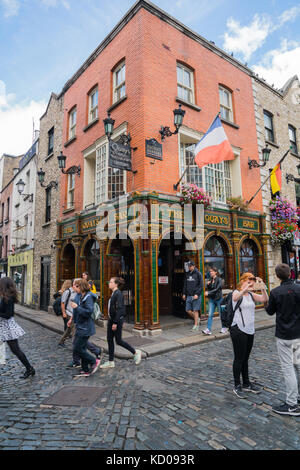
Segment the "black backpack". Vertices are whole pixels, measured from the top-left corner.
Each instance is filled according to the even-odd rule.
[[[235,312],[239,308],[241,315],[244,326],[244,321],[242,313],[240,306],[242,302],[243,298],[240,298],[237,303],[234,309],[233,310],[232,299],[232,292],[231,292],[225,297],[224,297],[220,305],[222,326],[223,325],[228,328],[230,328],[232,324]]]
[[[61,296],[60,296],[58,297],[57,297],[53,304],[53,309],[56,315],[58,316],[62,315],[61,304]]]

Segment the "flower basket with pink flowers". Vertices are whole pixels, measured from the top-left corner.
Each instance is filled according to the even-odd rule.
[[[203,188],[199,188],[196,184],[188,183],[186,183],[181,185],[181,202],[186,203],[191,203],[202,204],[206,207],[210,206],[212,202],[212,198],[207,194]]]

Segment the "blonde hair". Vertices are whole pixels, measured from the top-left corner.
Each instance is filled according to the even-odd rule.
[[[237,285],[236,289],[240,291],[242,286],[243,285],[245,281],[250,280],[248,279],[256,277],[255,275],[249,272],[248,273],[244,273],[241,277],[239,283]]]
[[[63,293],[65,291],[72,286],[72,281],[70,280],[65,280],[62,286],[60,291]]]

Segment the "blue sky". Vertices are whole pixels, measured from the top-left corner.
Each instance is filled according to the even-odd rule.
[[[134,0],[0,0],[0,153],[22,154],[31,146],[33,118],[37,129],[39,126],[39,118],[45,109],[51,92],[59,93],[65,83],[80,66],[134,3]],[[234,0],[156,0],[155,4],[209,40],[213,40],[220,47],[246,63],[269,82],[279,88],[283,86],[289,77],[296,74],[300,75],[300,2],[289,0],[253,0],[249,2]]]

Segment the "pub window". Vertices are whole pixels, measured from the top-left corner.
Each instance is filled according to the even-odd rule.
[[[67,203],[67,207],[68,209],[74,207],[74,200],[75,182],[75,174],[69,174],[68,177],[68,184]]]
[[[90,277],[94,282],[97,291],[100,291],[100,247],[98,241],[92,238],[86,245],[84,252],[86,263],[86,271],[89,273]]]
[[[222,239],[216,236],[211,236],[208,240],[205,245],[204,250],[204,256],[205,278],[206,284],[210,280],[210,276],[209,272],[211,268],[216,267],[223,281],[223,285],[228,285],[228,281],[226,273],[226,261],[227,249],[225,244]]]
[[[76,131],[77,113],[77,108],[75,107],[70,111],[69,116],[69,125],[68,138],[69,140],[76,136]]]
[[[298,154],[297,143],[296,134],[296,130],[293,126],[289,125],[288,127],[289,133],[290,146],[293,148],[291,149],[293,153]]]
[[[232,93],[227,89],[221,86],[219,86],[220,110],[221,116],[221,118],[222,118],[228,121],[233,122],[234,121],[233,116],[232,95]]]
[[[113,103],[117,102],[118,101],[123,97],[124,97],[126,93],[125,78],[126,69],[125,65],[125,61],[124,61],[114,70],[113,75]]]
[[[52,154],[54,149],[54,127],[52,127],[48,132],[48,155]]]
[[[89,93],[88,98],[89,106],[88,117],[88,121],[89,123],[93,121],[98,118],[98,87],[96,87]]]
[[[96,168],[95,191],[95,203],[98,204],[103,202],[109,200],[113,199],[125,193],[126,191],[126,171],[108,167],[108,144],[106,143],[97,149],[96,156]]]
[[[196,184],[199,188],[204,188],[207,193],[212,197],[215,202],[226,203],[227,199],[232,196],[232,186],[231,165],[229,161],[225,161],[217,164],[210,164],[200,169],[199,168],[194,161],[194,154],[195,144],[181,143],[181,174],[183,174],[187,166],[188,169],[185,175],[185,182]]]
[[[266,141],[275,142],[274,131],[273,121],[273,117],[272,114],[265,110],[264,109],[263,115],[264,113],[264,119],[265,133],[265,137]]]
[[[51,219],[51,187],[49,188],[47,188],[45,192],[46,194],[46,206],[45,221],[46,223],[50,221]]]
[[[254,241],[250,239],[246,239],[242,244],[240,251],[240,275],[250,272],[256,276],[258,275],[257,269],[258,271],[258,265],[257,261],[258,255],[258,250],[256,245]]]
[[[178,97],[190,103],[194,104],[195,100],[194,95],[194,76],[193,71],[182,64],[177,63],[177,91]]]

